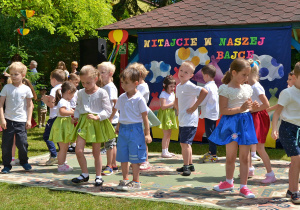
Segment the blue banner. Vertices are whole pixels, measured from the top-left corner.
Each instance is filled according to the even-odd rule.
[[[241,57],[248,59],[260,60],[260,82],[263,86],[272,106],[277,101],[277,97],[281,90],[287,87],[287,82],[288,74],[291,70],[291,27],[281,27],[279,28],[250,28],[228,29],[219,29],[180,31],[148,32],[142,32],[138,33],[139,62],[144,64],[150,72],[146,79],[150,88],[152,100],[150,104],[151,109],[156,110],[159,108],[158,97],[162,89],[162,82],[164,77],[170,74],[174,76],[178,84],[179,80],[177,74],[179,68],[182,62],[189,60],[195,64],[196,68],[195,74],[191,81],[203,87],[204,81],[200,70],[203,66],[210,63],[216,67],[217,71],[215,79],[217,86],[222,85],[221,80],[224,74],[229,69],[230,63],[236,58]]]

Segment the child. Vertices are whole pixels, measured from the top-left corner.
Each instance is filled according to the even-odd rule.
[[[116,133],[118,133],[117,152],[117,161],[122,163],[121,164],[123,178],[120,182],[117,188],[119,190],[132,190],[141,189],[141,184],[139,181],[139,171],[140,169],[139,164],[145,162],[147,154],[146,149],[146,143],[150,143],[152,140],[150,134],[150,129],[147,117],[147,112],[148,108],[145,100],[137,88],[140,75],[136,69],[127,67],[120,75],[121,85],[125,92],[118,99],[116,106],[120,113],[118,124],[116,128]],[[129,167],[128,162],[132,163],[133,179],[130,183],[128,177]],[[143,133],[142,121],[145,128]]]
[[[41,87],[40,89],[40,93],[37,97],[38,105],[38,122],[39,128],[44,127],[45,127],[45,122],[47,111],[47,105],[40,99],[46,95],[47,91],[46,87]]]
[[[280,141],[287,154],[288,157],[291,157],[291,164],[289,170],[289,188],[287,192],[286,197],[291,197],[292,202],[296,204],[300,204],[300,196],[298,182],[299,182],[300,162],[299,132],[300,128],[300,61],[295,65],[293,78],[295,79],[294,86],[285,89],[280,93],[278,101],[278,106],[273,116],[272,125],[272,132],[271,134],[273,139],[280,137]],[[278,134],[278,123],[279,115],[282,120]]]
[[[68,78],[68,81],[72,83],[76,88],[79,86],[80,78],[77,74],[73,73],[71,73]],[[75,110],[78,96],[77,97],[78,93],[78,90],[75,91],[77,92],[75,92],[73,97],[70,101],[71,109]],[[73,143],[69,145],[68,152],[75,152],[76,142],[73,142]],[[75,126],[77,125],[75,124],[74,124]]]
[[[78,93],[77,105],[75,109],[73,121],[74,123],[78,121],[78,123],[72,133],[71,140],[76,140],[77,138],[75,152],[82,172],[80,176],[71,180],[74,183],[88,182],[89,176],[86,159],[84,155],[84,148],[87,142],[92,143],[92,151],[95,162],[96,177],[95,180],[95,186],[102,186],[104,181],[101,176],[101,170],[102,166],[100,153],[101,143],[106,141],[115,137],[114,129],[108,119],[111,114],[111,107],[108,95],[106,91],[96,85],[98,73],[94,67],[90,65],[85,65],[80,72],[80,79],[83,87]]]
[[[184,165],[180,168],[177,168],[177,172],[182,172],[182,176],[189,176],[191,173],[191,171],[196,171],[192,162],[192,148],[191,146],[197,129],[198,123],[198,112],[197,108],[206,96],[208,94],[207,90],[196,85],[189,81],[193,77],[195,69],[195,65],[190,61],[186,61],[182,63],[179,69],[178,75],[180,82],[176,88],[176,93],[175,106],[178,107],[179,131],[179,137],[182,153]]]
[[[240,173],[240,195],[241,195],[247,198],[255,198],[255,196],[247,187],[247,181],[249,165],[249,159],[250,145],[258,143],[253,122],[252,116],[249,111],[253,107],[257,106],[257,103],[252,103],[251,98],[253,91],[250,85],[244,84],[248,79],[251,69],[249,62],[242,58],[238,58],[233,61],[230,66],[230,70],[226,72],[226,73],[222,80],[224,84],[219,87],[219,101],[220,113],[222,116],[218,125],[209,138],[210,140],[219,145],[226,145],[226,181],[222,182],[218,185],[214,186],[214,190],[219,191],[230,191],[234,188],[233,181],[233,176],[235,167],[235,163],[238,147],[239,149]]]
[[[66,67],[65,63],[63,61],[59,61],[57,65],[56,69],[60,69],[64,71],[65,73],[65,78],[68,78],[69,74],[69,72]]]
[[[209,64],[205,66],[202,69],[203,78],[206,83],[204,87],[208,92],[208,94],[200,105],[201,107],[201,113],[200,118],[203,119],[204,117],[205,125],[205,131],[207,139],[209,138],[209,137],[216,127],[216,123],[219,118],[219,108],[218,89],[217,85],[216,85],[214,80],[216,73],[216,68],[212,65]],[[218,161],[217,152],[217,145],[213,142],[209,140],[208,139],[209,145],[209,152],[203,155],[202,159],[200,159],[204,162],[216,162]]]
[[[175,101],[175,96],[174,91],[176,86],[176,82],[174,78],[170,75],[164,79],[163,84],[164,91],[162,91],[159,97],[161,107],[158,112],[158,119],[162,122],[159,126],[159,128],[163,130],[162,147],[162,152],[161,156],[164,158],[169,158],[173,157],[174,153],[169,153],[168,149],[172,132],[172,129],[178,129],[176,118],[174,103]]]
[[[270,119],[266,109],[269,108],[269,103],[265,93],[264,89],[258,81],[259,79],[259,67],[260,61],[254,61],[251,59],[249,59],[251,70],[250,74],[248,78],[248,83],[253,89],[252,101],[257,101],[259,105],[258,107],[252,109],[252,112],[251,112],[258,142],[256,146],[258,152],[267,170],[266,178],[260,182],[265,184],[272,183],[276,181],[275,175],[272,169],[269,157],[265,150],[265,146],[264,146],[270,126]],[[249,177],[254,176],[254,168],[250,159]]]
[[[50,157],[48,161],[46,161],[46,165],[52,165],[57,164],[58,160],[57,159],[57,154],[55,145],[53,141],[49,141],[49,137],[52,126],[57,116],[57,108],[54,103],[55,103],[56,91],[61,88],[62,83],[65,81],[65,73],[63,70],[59,69],[55,69],[55,70],[51,72],[50,79],[51,86],[53,87],[50,92],[50,94],[48,97],[47,95],[43,96],[41,100],[49,107],[50,107],[50,111],[49,118],[47,122],[43,136],[44,141],[45,141],[50,152]]]
[[[150,92],[148,84],[145,81],[145,79],[149,72],[144,66],[143,64],[139,63],[134,63],[130,65],[129,68],[133,68],[139,71],[140,75],[139,81],[139,85],[137,86],[137,90],[141,93],[145,100],[148,105],[149,100]],[[158,126],[160,123],[160,122],[153,112],[152,112],[150,108],[148,108],[148,114],[149,126],[152,127]],[[151,168],[150,164],[148,161],[148,147],[146,144],[147,152],[147,157],[145,162],[140,165],[140,169],[143,170],[147,170]]]
[[[73,168],[66,164],[66,157],[70,140],[70,136],[74,127],[71,121],[71,117],[74,113],[74,110],[71,108],[70,101],[74,96],[74,95],[77,90],[75,86],[70,82],[67,81],[62,84],[61,89],[56,90],[55,106],[57,106],[57,117],[52,126],[49,138],[50,141],[57,142],[59,145],[59,150],[57,160],[58,158],[58,172],[65,172],[72,171]]]
[[[12,167],[10,163],[12,158],[12,149],[14,136],[16,136],[16,145],[19,150],[19,155],[20,163],[26,171],[30,170],[32,168],[30,164],[28,164],[28,158],[27,153],[28,151],[27,134],[26,128],[27,129],[31,128],[32,104],[31,98],[33,97],[32,93],[29,87],[25,85],[23,85],[22,80],[25,76],[27,71],[27,67],[20,62],[13,62],[9,67],[10,76],[12,80],[12,84],[8,84],[4,86],[1,92],[0,103],[0,113],[1,127],[3,128],[2,145],[2,159],[4,167],[1,171],[3,173],[9,173]],[[5,113],[3,112],[3,108],[4,102],[6,106]]]
[[[112,113],[109,119],[113,126],[115,128],[118,122],[119,113],[118,113],[116,108],[115,107],[118,97],[118,91],[116,87],[112,81],[113,81],[113,75],[115,71],[115,65],[110,62],[103,62],[97,66],[98,70],[99,71],[102,83],[102,88],[107,91],[110,101],[112,108]],[[116,155],[117,151],[116,146],[116,138],[112,138],[114,139],[109,139],[104,145],[106,150],[107,162],[106,166],[102,173],[102,175],[109,175],[113,174],[114,169],[116,172],[118,169],[116,161]]]
[[[73,73],[77,75],[79,75],[79,71],[77,71],[78,66],[78,62],[76,61],[72,61],[71,66],[71,73]]]

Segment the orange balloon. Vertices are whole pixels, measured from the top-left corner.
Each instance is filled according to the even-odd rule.
[[[113,30],[109,32],[108,37],[111,42],[115,44],[116,44],[116,41],[115,41],[113,36],[114,30]]]

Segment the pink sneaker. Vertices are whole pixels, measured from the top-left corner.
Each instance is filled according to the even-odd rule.
[[[225,182],[220,182],[220,184],[213,187],[214,190],[221,192],[225,191],[229,191],[233,190],[234,186],[233,184],[229,184],[226,180]]]
[[[66,172],[73,171],[73,168],[70,166],[66,164],[65,164],[61,166],[58,166],[58,172]]]
[[[266,176],[266,178],[265,179],[261,181],[261,183],[266,184],[274,183],[276,180],[275,174],[274,176]]]
[[[145,162],[140,165],[140,170],[147,170],[151,168],[150,163],[149,162]]]
[[[255,198],[255,196],[245,185],[244,187],[240,189],[240,193],[239,194],[246,198]]]

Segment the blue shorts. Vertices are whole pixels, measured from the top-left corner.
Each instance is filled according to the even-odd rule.
[[[146,161],[147,154],[146,147],[144,132],[142,127],[142,123],[136,123],[134,124],[120,124],[118,137],[117,146],[117,151],[116,160],[119,162],[130,162],[135,164],[138,163],[142,163]]]
[[[279,130],[280,141],[288,157],[300,155],[300,127],[294,124],[282,120]],[[298,132],[298,137],[299,139],[297,139],[297,134]]]
[[[196,134],[197,128],[198,127],[189,126],[187,127],[179,127],[179,137],[180,143],[183,143],[192,145],[193,140]]]

